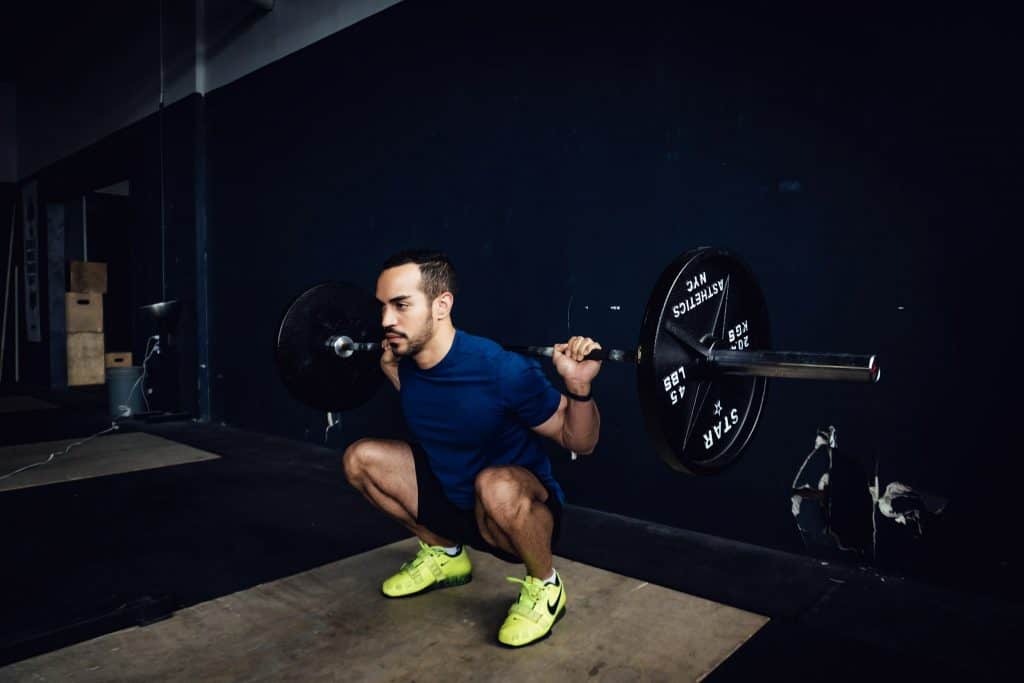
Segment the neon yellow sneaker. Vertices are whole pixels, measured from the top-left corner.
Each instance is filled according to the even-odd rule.
[[[429,546],[419,540],[420,549],[413,560],[402,565],[400,571],[383,582],[381,590],[385,596],[393,598],[410,596],[432,589],[462,585],[470,582],[472,578],[472,565],[464,545],[457,556],[451,557],[440,546]]]
[[[522,585],[518,600],[510,607],[507,618],[499,630],[498,639],[501,644],[511,647],[521,647],[538,641],[550,635],[552,627],[566,613],[566,595],[561,577],[556,573],[555,583],[546,585],[542,580],[529,576],[524,580],[508,577],[509,581]]]

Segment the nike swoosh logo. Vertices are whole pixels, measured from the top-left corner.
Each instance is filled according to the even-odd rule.
[[[547,608],[550,613],[553,617],[556,613],[560,599],[564,590],[564,586],[560,586],[560,590],[558,595],[553,605],[549,602],[547,604]]]

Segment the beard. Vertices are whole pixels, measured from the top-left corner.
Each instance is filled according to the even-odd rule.
[[[397,357],[413,357],[423,350],[427,343],[432,339],[434,331],[434,322],[432,316],[428,315],[425,324],[419,333],[411,337],[393,331],[385,330],[385,333],[401,334],[401,336],[407,340],[407,348],[400,350],[392,343],[392,353]]]

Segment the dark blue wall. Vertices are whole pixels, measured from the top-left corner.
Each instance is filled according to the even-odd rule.
[[[878,559],[924,575],[952,565],[991,568],[1006,560],[999,538],[1017,514],[1006,501],[1013,454],[1004,441],[1010,408],[1001,391],[1017,375],[984,369],[978,351],[1007,341],[1000,321],[1011,287],[1010,253],[996,246],[1011,220],[1013,117],[997,104],[1006,54],[991,26],[965,18],[888,16],[884,24],[856,16],[712,11],[667,2],[599,9],[593,3],[484,3],[407,1],[207,96],[208,115],[212,388],[215,419],[254,429],[322,440],[325,417],[289,401],[272,365],[271,342],[279,317],[293,296],[318,281],[343,278],[372,289],[381,259],[401,247],[431,244],[451,253],[464,283],[454,311],[457,326],[510,342],[552,342],[566,337],[567,323],[611,346],[633,346],[648,293],[662,268],[679,252],[707,243],[733,249],[750,263],[768,298],[777,348],[879,353],[885,372],[878,386],[779,381],[772,384],[762,424],[741,464],[717,477],[694,479],[672,473],[657,460],[642,429],[632,370],[606,366],[594,390],[605,418],[600,449],[583,463],[556,456],[556,468],[572,502],[788,550],[803,550],[790,510],[790,484],[821,426],[836,425],[842,450],[865,471],[949,498],[947,533],[937,551],[907,538]],[[330,443],[404,432],[394,394],[387,392],[346,416]],[[587,316],[584,302],[622,311]]]

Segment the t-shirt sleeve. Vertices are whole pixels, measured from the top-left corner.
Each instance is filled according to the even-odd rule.
[[[506,352],[501,355],[499,380],[505,407],[531,428],[542,424],[554,414],[560,404],[561,396],[560,392],[554,388],[544,373],[538,361],[513,352]]]

